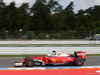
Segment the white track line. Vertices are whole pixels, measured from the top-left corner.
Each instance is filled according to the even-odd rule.
[[[72,66],[68,67],[32,67],[24,68],[26,67],[16,68],[17,67],[13,68],[12,67],[4,68],[0,68],[0,70],[40,70],[53,69],[75,69],[79,68],[77,69],[84,68],[100,68],[100,66],[81,66],[83,67],[77,66]],[[96,71],[99,72],[100,74],[100,71]]]

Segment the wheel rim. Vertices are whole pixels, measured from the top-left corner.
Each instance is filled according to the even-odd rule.
[[[29,59],[27,60],[26,61],[26,65],[30,67],[34,65],[34,64],[33,60]]]
[[[33,64],[32,61],[28,61],[28,65],[32,65]]]
[[[78,60],[77,63],[78,65],[82,65],[82,60]]]
[[[76,62],[75,62],[77,66],[79,66],[83,65],[83,59],[79,58],[76,58]]]

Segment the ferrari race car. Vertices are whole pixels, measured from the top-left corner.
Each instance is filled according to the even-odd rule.
[[[67,53],[61,52],[56,53],[56,55],[50,54],[48,54],[48,56],[32,57],[28,57],[24,58],[25,59],[19,62],[15,62],[14,65],[16,67],[20,66],[24,66],[31,67],[35,65],[59,65],[63,64],[61,65],[66,64],[67,65],[68,64],[72,64],[78,66],[82,66],[84,62],[86,59],[86,52],[80,51],[74,51],[74,56]]]

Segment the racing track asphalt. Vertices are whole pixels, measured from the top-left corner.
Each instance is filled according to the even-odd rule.
[[[23,57],[0,57],[0,68],[13,67],[14,67],[14,62],[23,60],[25,58]],[[100,56],[87,56],[87,58],[83,66],[100,66]],[[58,67],[59,67],[59,66],[55,66]],[[62,67],[64,67],[63,65]],[[36,66],[35,65],[35,67],[36,67]],[[42,66],[41,65],[41,67],[42,67]],[[43,67],[44,67],[44,66],[43,65]],[[53,66],[52,65],[52,67],[53,67]],[[61,67],[62,66],[60,66],[60,67]]]

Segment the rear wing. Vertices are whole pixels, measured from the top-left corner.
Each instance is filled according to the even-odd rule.
[[[87,58],[86,57],[86,52],[80,51],[74,51],[74,55],[77,57],[81,57],[83,59]]]

